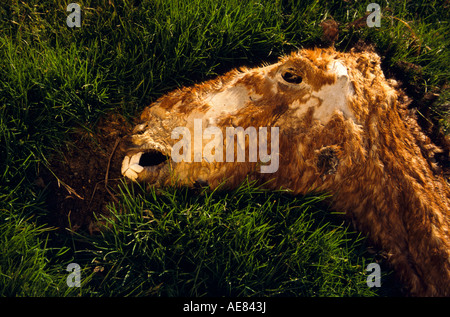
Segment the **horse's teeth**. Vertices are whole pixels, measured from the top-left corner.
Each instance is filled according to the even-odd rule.
[[[138,175],[138,174],[131,169],[129,169],[125,172],[125,176],[129,178],[134,181],[137,179]]]
[[[137,164],[132,164],[134,165],[130,165],[129,168],[138,173],[142,172],[144,170],[144,166],[143,168],[142,166]]]
[[[143,153],[144,152],[140,152],[136,154],[131,157],[130,161],[130,165],[139,164],[140,159]]]
[[[125,174],[125,173],[128,169],[129,168],[130,158],[129,156],[125,156],[125,157],[122,163],[121,172],[124,176]]]

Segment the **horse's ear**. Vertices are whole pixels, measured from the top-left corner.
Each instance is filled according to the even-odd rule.
[[[335,73],[338,79],[340,78],[344,78],[348,79],[348,74],[347,69],[341,62],[337,60],[333,60],[333,61],[329,63],[327,67],[329,71]]]

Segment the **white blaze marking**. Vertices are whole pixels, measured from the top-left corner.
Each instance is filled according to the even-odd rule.
[[[311,97],[305,104],[302,104],[297,100],[292,103],[291,107],[298,108],[295,115],[302,116],[311,107],[315,107],[313,118],[319,120],[323,123],[328,122],[336,111],[341,111],[345,117],[355,119],[348,103],[347,98],[354,93],[352,86],[349,79],[347,69],[341,62],[335,60],[328,65],[328,71],[337,74],[337,79],[335,83],[331,85],[324,85],[318,92],[312,92]]]
[[[205,117],[209,119],[209,123],[211,124],[215,123],[215,119],[225,114],[229,114],[238,110],[245,106],[248,101],[250,101],[248,90],[243,86],[236,86],[234,87],[230,87],[222,91],[218,92],[214,92],[207,95],[205,99],[206,104],[208,104],[212,107],[206,112]]]

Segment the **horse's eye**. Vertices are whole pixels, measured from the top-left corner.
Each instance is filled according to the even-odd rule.
[[[293,71],[289,69],[284,72],[281,75],[284,80],[289,83],[296,84],[300,84],[302,81],[302,77],[292,72]]]

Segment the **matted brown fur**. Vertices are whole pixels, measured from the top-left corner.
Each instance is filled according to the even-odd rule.
[[[335,209],[346,212],[354,221],[358,229],[367,234],[373,242],[387,252],[389,260],[399,277],[409,288],[413,296],[450,296],[450,235],[449,230],[450,188],[436,167],[432,157],[440,150],[421,132],[416,120],[407,112],[408,98],[390,81],[386,79],[381,69],[379,56],[372,52],[337,52],[333,49],[315,49],[297,51],[281,59],[278,63],[260,68],[235,70],[213,80],[191,87],[186,87],[168,94],[144,110],[139,124],[132,135],[126,138],[125,149],[128,153],[122,171],[137,181],[144,181],[160,186],[171,184],[192,186],[196,183],[207,184],[213,188],[225,181],[225,188],[235,188],[247,177],[258,181],[269,189],[288,188],[295,194],[304,194],[312,191],[333,193],[332,203]],[[185,126],[192,131],[194,118],[203,120],[204,126],[217,126],[222,129],[231,126],[279,127],[279,168],[275,173],[263,174],[259,172],[260,162],[167,162],[151,168],[143,167],[132,173],[128,172],[130,157],[141,151],[155,150],[167,155],[176,141],[170,137],[174,127]],[[302,83],[296,85],[282,80],[287,71],[302,78]],[[326,97],[328,87],[336,87],[336,105]],[[330,65],[335,65],[337,70],[330,72]],[[339,65],[345,65],[346,72]]]

